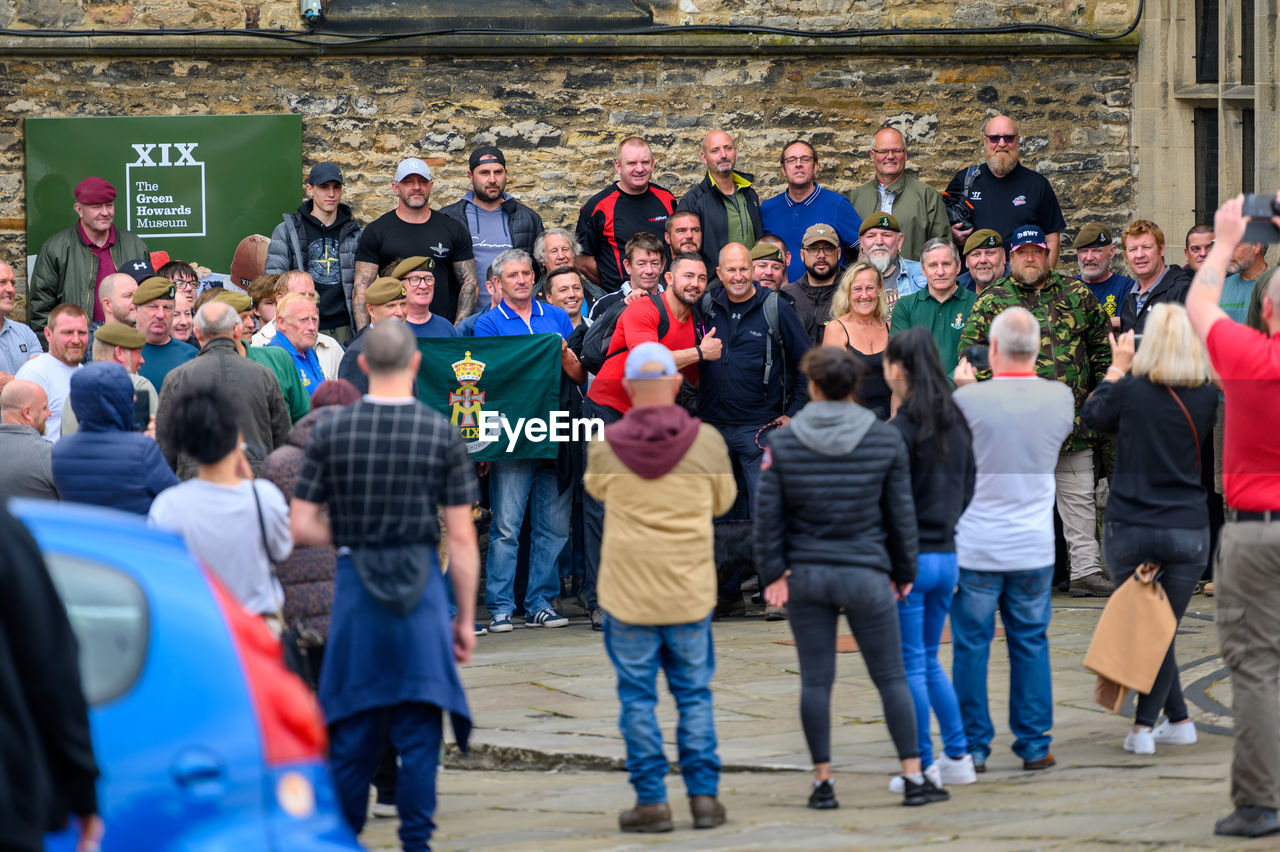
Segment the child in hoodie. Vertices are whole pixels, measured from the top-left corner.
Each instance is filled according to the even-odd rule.
[[[716,798],[719,770],[710,686],[714,663],[710,624],[717,596],[711,519],[731,508],[737,492],[726,447],[718,431],[692,417],[674,402],[682,381],[670,351],[660,343],[646,342],[628,352],[623,383],[634,405],[621,420],[606,427],[604,441],[590,444],[584,488],[605,506],[598,592],[604,616],[605,647],[619,675],[620,725],[627,747],[627,764],[637,799],[635,807],[619,815],[622,831],[655,832],[673,829],[664,780],[668,768],[656,717],[658,668],[663,668],[682,715],[677,735],[681,769],[697,829],[723,824],[725,811]]]

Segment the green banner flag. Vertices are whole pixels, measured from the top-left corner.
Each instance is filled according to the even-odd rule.
[[[422,357],[417,383],[418,399],[456,424],[474,461],[555,458],[559,448],[554,427],[560,422],[568,434],[568,414],[558,411],[561,370],[561,337],[555,333],[499,337],[419,338],[418,344]]]

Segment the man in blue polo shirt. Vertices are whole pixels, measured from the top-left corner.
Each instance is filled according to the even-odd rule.
[[[303,384],[309,394],[314,394],[324,377],[314,347],[318,333],[319,312],[317,303],[304,294],[290,293],[278,299],[276,320],[277,332],[267,345],[284,349],[294,361]]]
[[[808,142],[796,140],[784,147],[781,159],[783,175],[787,183],[787,190],[761,203],[760,210],[764,231],[780,236],[792,252],[792,258],[787,270],[788,281],[796,281],[806,273],[798,250],[807,228],[820,223],[830,225],[839,235],[843,252],[840,267],[850,262],[859,243],[859,230],[861,219],[848,199],[840,193],[824,189],[815,183],[818,161],[815,150]]]
[[[569,622],[552,607],[552,599],[559,591],[558,558],[568,538],[572,487],[561,488],[554,460],[509,460],[493,462],[490,475],[490,498],[492,517],[486,573],[486,605],[491,617],[489,633],[503,633],[512,631],[511,615],[514,610],[514,587],[519,539],[527,502],[533,499],[529,574],[525,600],[525,627],[563,627]],[[585,381],[586,372],[566,342],[574,330],[568,315],[562,308],[532,299],[535,278],[531,256],[520,248],[502,251],[491,264],[503,296],[497,305],[476,320],[475,337],[555,333],[561,337],[562,368],[565,375],[579,385]]]

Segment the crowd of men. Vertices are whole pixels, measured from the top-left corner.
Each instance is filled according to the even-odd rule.
[[[1182,301],[1215,242],[1211,225],[1198,224],[1185,235],[1185,266],[1165,265],[1166,235],[1154,221],[1138,218],[1119,232],[1096,221],[1066,222],[1050,180],[1020,162],[1020,132],[1015,120],[998,114],[981,127],[982,161],[959,171],[941,192],[908,172],[908,140],[900,129],[882,126],[869,141],[871,179],[844,195],[817,183],[820,164],[814,145],[797,138],[778,152],[785,191],[761,201],[730,134],[717,129],[705,135],[699,154],[707,174],[681,195],[653,183],[654,151],[639,135],[621,140],[614,165],[618,179],[583,202],[575,228],[547,227],[537,212],[507,193],[507,162],[501,149],[481,146],[468,156],[469,191],[449,206],[432,208],[433,169],[415,156],[400,161],[391,184],[396,206],[362,227],[343,200],[344,177],[335,163],[316,163],[304,181],[305,200],[266,236],[248,236],[237,250],[227,283],[197,283],[194,267],[179,261],[155,267],[143,241],[114,224],[115,188],[103,178],[87,177],[75,188],[76,223],[41,246],[28,282],[28,324],[0,319],[0,480],[8,492],[55,497],[61,491],[52,459],[73,422],[71,378],[86,362],[111,361],[125,368],[136,392],[135,427],[159,436],[161,453],[180,479],[193,475],[194,465],[166,441],[167,400],[194,383],[221,379],[237,403],[248,459],[255,473],[309,407],[308,399],[325,379],[346,378],[368,393],[364,356],[370,330],[395,318],[420,337],[558,334],[566,401],[583,415],[616,424],[632,408],[623,354],[653,340],[665,345],[684,380],[679,399],[719,432],[732,462],[739,498],[720,520],[749,521],[767,432],[785,427],[807,400],[800,358],[823,340],[845,269],[858,258],[880,272],[889,334],[921,325],[934,337],[944,368],[966,378],[989,376],[983,356],[995,318],[1009,308],[1024,308],[1038,324],[1040,344],[1032,369],[1072,391],[1072,426],[1056,452],[1056,505],[1069,555],[1071,594],[1107,596],[1113,589],[1100,563],[1095,483],[1107,475],[1106,445],[1079,420],[1082,404],[1110,367],[1109,333],[1141,330],[1154,304]],[[605,512],[596,488],[583,492],[581,455],[568,482],[553,462],[510,460],[487,465],[490,528],[484,592],[490,620],[476,634],[510,632],[522,607],[526,627],[559,627],[569,622],[556,608],[567,566],[582,564],[575,584],[596,630],[606,621],[596,595]],[[1219,305],[1231,319],[1265,331],[1272,307],[1264,299],[1271,277],[1265,245],[1241,242],[1231,255]],[[8,316],[16,299],[13,269],[0,262],[0,315]],[[524,600],[515,595],[522,526],[531,540]],[[717,609],[741,608],[740,576],[722,581]],[[1064,243],[1074,250],[1078,276],[1061,272]],[[184,312],[195,317],[189,342],[174,334]],[[1131,276],[1115,270],[1117,247]]]

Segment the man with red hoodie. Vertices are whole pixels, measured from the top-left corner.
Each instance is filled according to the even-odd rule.
[[[673,352],[659,342],[648,341],[629,349],[622,381],[631,405],[621,419],[605,427],[605,440],[589,443],[584,488],[605,507],[597,594],[603,610],[605,648],[617,672],[621,712],[619,724],[626,743],[627,765],[637,804],[619,816],[623,832],[661,832],[673,829],[664,780],[668,768],[656,715],[658,669],[663,669],[680,713],[677,735],[680,768],[688,792],[695,828],[712,828],[725,822],[725,811],[717,797],[719,770],[710,683],[715,668],[710,623],[717,595],[711,519],[732,507],[737,491],[725,443],[715,428],[702,423],[674,403],[682,381]]]

